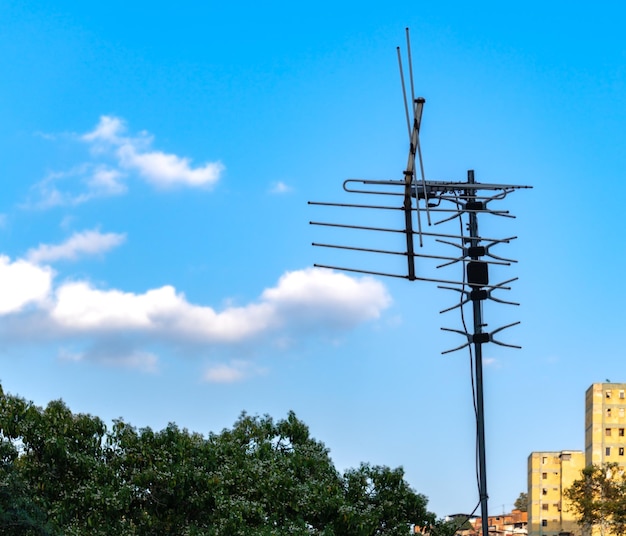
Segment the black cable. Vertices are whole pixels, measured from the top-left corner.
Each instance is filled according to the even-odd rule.
[[[468,345],[472,399],[474,409],[476,424],[475,464],[476,478],[477,486],[479,497],[482,497],[482,492],[480,482],[479,457],[478,448],[479,441],[478,424],[478,415],[475,382],[474,357],[471,344]],[[466,295],[465,292],[460,292],[460,305],[461,319],[464,331],[468,334],[468,330],[465,318],[464,311],[463,297]],[[465,244],[465,239],[462,215],[462,211],[459,211],[458,219],[459,219],[461,242],[461,247],[464,248]],[[467,284],[466,279],[465,260],[462,264],[463,268],[462,281],[462,290],[465,291]],[[457,195],[455,195],[455,202],[460,203]],[[478,504],[474,511],[474,513],[481,503],[480,499]]]

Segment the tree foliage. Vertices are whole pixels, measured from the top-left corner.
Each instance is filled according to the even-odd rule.
[[[406,535],[410,524],[424,526],[435,523],[434,515],[427,511],[427,498],[413,491],[404,479],[403,470],[365,464],[340,474],[334,466],[324,445],[311,437],[307,426],[292,413],[282,420],[242,414],[232,428],[206,437],[169,424],[164,430],[138,429],[119,419],[109,428],[97,417],[72,413],[62,401],[54,401],[42,409],[16,396],[6,395],[0,386],[0,533],[21,536],[152,536],[163,535],[200,536],[267,536],[306,535],[343,536]]]
[[[623,472],[616,463],[608,463],[603,465],[591,465],[583,469],[581,478],[577,480],[565,491],[565,495],[570,503],[570,510],[574,513],[579,524],[586,529],[590,529],[595,526],[599,527],[602,534],[609,533],[619,536],[626,532],[626,480]]]
[[[470,530],[473,528],[469,518],[472,516],[460,516],[452,518],[446,520],[442,519],[437,520],[428,533],[433,536],[453,536],[457,534],[457,532],[464,530]]]
[[[528,510],[528,494],[525,492],[521,492],[518,497],[515,501],[514,504],[514,508],[522,512],[527,512]]]

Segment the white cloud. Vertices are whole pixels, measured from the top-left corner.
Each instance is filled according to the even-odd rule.
[[[100,116],[99,122],[93,130],[83,135],[72,135],[71,139],[80,141],[90,147],[91,161],[81,163],[68,170],[49,173],[46,177],[31,188],[30,199],[21,206],[27,208],[46,209],[61,206],[76,206],[94,199],[124,194],[128,189],[126,181],[133,176],[137,176],[153,186],[162,189],[178,186],[209,189],[218,182],[225,167],[220,161],[207,162],[199,166],[192,166],[190,158],[152,149],[154,138],[144,130],[133,136],[127,134],[124,120],[117,116]],[[46,139],[55,140],[54,136]]]
[[[7,256],[0,256],[0,316],[21,311],[29,304],[42,304],[47,298],[51,288],[53,274],[50,268],[37,266],[29,262],[22,260],[11,262]]]
[[[180,338],[189,338],[206,342],[225,343],[246,339],[269,328],[273,318],[272,312],[266,304],[253,304],[245,307],[231,308],[217,314],[211,307],[192,305],[171,286],[166,286],[139,294],[124,292],[117,290],[98,290],[83,282],[63,284],[57,291],[54,307],[50,311],[51,317],[57,324],[67,330],[84,332],[117,331],[153,332],[160,336]]]
[[[101,233],[97,230],[88,230],[86,231],[74,233],[68,240],[60,244],[56,245],[41,244],[36,248],[29,250],[27,254],[27,259],[31,262],[35,263],[52,262],[59,260],[75,260],[81,256],[102,254],[111,249],[118,246],[124,242],[126,238],[126,234],[110,233]]]
[[[108,366],[114,366],[139,370],[148,373],[154,373],[158,372],[158,358],[154,353],[137,350],[125,355],[114,355],[102,356],[99,362]]]
[[[132,144],[125,144],[119,148],[117,153],[122,166],[128,169],[134,169],[149,182],[158,187],[170,187],[178,185],[193,186],[211,186],[217,182],[224,167],[220,162],[208,163],[201,167],[191,168],[189,158],[182,158],[175,155],[156,151],[139,153]]]
[[[305,269],[284,274],[280,279],[277,287],[265,290],[262,295],[263,300],[273,304],[280,312],[281,317],[293,321],[334,326],[351,327],[361,322],[379,317],[382,310],[390,305],[391,299],[384,286],[372,277],[354,277],[324,269]]]
[[[390,299],[383,285],[369,277],[357,279],[345,275],[319,269],[309,269],[287,273],[281,277],[277,286],[263,291],[260,301],[239,307],[229,307],[219,313],[210,307],[191,304],[170,285],[139,294],[110,290],[98,290],[84,282],[65,283],[58,288],[50,315],[57,324],[67,330],[86,331],[126,330],[157,333],[161,336],[181,337],[203,342],[220,344],[244,342],[257,336],[299,329],[348,329],[362,322],[379,317],[381,311],[389,305]]]
[[[126,185],[120,180],[126,176],[122,172],[102,164],[83,163],[67,171],[50,173],[42,180],[31,187],[31,199],[23,204],[23,208],[38,209],[47,209],[60,206],[77,206],[97,198],[108,197],[125,193],[127,189]],[[81,184],[77,187],[69,188],[62,188],[61,185],[65,183],[73,183],[77,181]]]
[[[88,142],[104,142],[112,144],[117,144],[121,143],[126,139],[119,136],[127,129],[122,119],[110,116],[101,116],[98,124],[93,131],[83,135],[81,139]]]
[[[203,376],[203,381],[210,383],[232,383],[240,381],[245,378],[245,372],[241,367],[224,364],[219,364],[214,366],[207,368]]]
[[[264,290],[257,300],[241,306],[228,305],[221,310],[191,303],[172,286],[165,286],[140,293],[126,292],[115,289],[99,289],[85,281],[66,281],[52,287],[52,269],[21,260],[11,263],[7,257],[0,257],[0,314],[18,313],[29,303],[34,305],[31,315],[18,315],[0,325],[15,343],[21,340],[31,343],[58,340],[67,346],[78,344],[87,348],[77,352],[65,351],[64,359],[71,361],[89,361],[109,365],[131,367],[153,372],[157,368],[156,354],[151,349],[156,345],[178,352],[199,354],[219,348],[249,351],[264,346],[275,348],[299,343],[320,332],[339,334],[361,323],[378,318],[383,310],[391,303],[384,285],[369,277],[353,277],[320,269],[307,269],[285,273],[274,287]],[[236,381],[262,372],[243,362],[233,362],[228,365],[216,365],[206,371],[204,380],[214,382]],[[60,258],[86,251],[79,241],[70,239],[64,244],[36,250],[32,257]]]
[[[167,286],[141,294],[137,294],[115,290],[98,290],[91,287],[87,282],[74,282],[61,285],[56,293],[54,305],[50,313],[52,319],[62,326],[68,329],[85,331],[94,330],[132,330],[153,328],[160,312],[173,310],[180,306],[182,299],[176,295],[173,287]]]
[[[124,194],[127,190],[126,185],[121,180],[125,175],[118,170],[99,166],[94,171],[92,175],[87,181],[88,186],[92,197],[100,197]]]
[[[206,368],[202,377],[202,381],[208,383],[217,383],[226,384],[240,382],[252,376],[258,376],[266,373],[265,369],[256,367],[249,361],[235,360],[227,364],[218,364],[212,365]]]
[[[270,193],[275,194],[282,194],[287,193],[292,191],[292,188],[288,185],[282,181],[278,181],[278,182],[273,183],[270,189]]]
[[[245,375],[241,369],[225,364],[220,364],[206,370],[203,376],[203,380],[210,383],[233,383],[244,379]]]
[[[62,348],[59,353],[59,359],[63,361],[75,362],[88,361],[96,362],[101,364],[107,366],[140,370],[141,372],[152,373],[158,372],[158,357],[152,353],[143,351],[132,351],[128,353],[112,351],[110,348],[103,352],[102,349],[91,350],[86,352],[78,352],[69,350]]]
[[[220,162],[210,162],[198,167],[192,167],[189,158],[150,149],[153,139],[149,134],[142,132],[138,137],[129,137],[123,135],[126,129],[124,121],[120,118],[109,116],[102,116],[97,126],[93,131],[82,136],[82,140],[90,144],[95,153],[104,153],[112,151],[119,166],[124,169],[136,172],[150,183],[161,188],[179,185],[195,187],[214,185],[219,179],[224,167]]]

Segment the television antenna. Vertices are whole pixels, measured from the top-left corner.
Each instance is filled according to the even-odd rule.
[[[494,284],[489,281],[489,266],[509,266],[518,261],[500,256],[492,249],[509,243],[518,237],[488,237],[480,235],[478,223],[479,215],[487,215],[500,218],[515,218],[508,211],[494,208],[496,203],[507,199],[513,192],[532,186],[476,182],[474,170],[468,170],[466,181],[435,181],[426,179],[420,141],[420,130],[425,100],[422,96],[415,98],[409,28],[406,32],[411,103],[409,108],[400,46],[397,51],[409,142],[408,160],[402,178],[388,180],[348,179],[342,184],[345,192],[362,196],[376,196],[381,199],[402,201],[394,205],[389,201],[380,204],[309,202],[310,205],[340,208],[362,209],[372,211],[398,211],[403,213],[403,227],[394,228],[314,221],[310,221],[311,225],[374,233],[391,233],[404,235],[405,251],[314,242],[312,246],[367,253],[405,257],[407,270],[400,273],[351,267],[315,264],[316,267],[374,275],[437,283],[439,288],[458,293],[459,302],[439,312],[460,310],[464,329],[441,327],[442,330],[460,335],[465,339],[463,343],[441,353],[445,354],[468,348],[474,361],[475,403],[477,430],[479,503],[481,510],[483,536],[488,536],[488,501],[486,467],[483,383],[483,345],[489,343],[512,348],[522,348],[499,340],[499,333],[520,323],[515,321],[487,332],[483,318],[483,303],[489,301],[511,305],[520,304],[499,298],[501,292],[511,290],[510,286],[517,278],[508,279]],[[437,271],[460,266],[462,275],[436,277],[417,275],[417,261]],[[469,302],[472,307],[473,326],[471,333],[467,328],[463,313]],[[415,240],[420,251],[428,247],[431,253],[416,252]],[[437,225],[436,232],[424,230]],[[455,222],[458,228],[450,229]]]

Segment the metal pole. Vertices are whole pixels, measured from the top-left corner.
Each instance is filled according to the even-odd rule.
[[[412,192],[414,185],[415,152],[421,123],[421,119],[425,100],[422,98],[414,100],[414,122],[410,142],[409,156],[406,170],[404,173],[405,186],[403,207],[405,215],[405,229],[407,249],[408,273],[408,278],[411,282],[416,279],[415,272],[415,262],[412,220]],[[419,216],[419,198],[416,191],[416,201],[420,246],[423,245],[422,241],[421,222]],[[426,197],[425,203],[428,202]]]
[[[482,333],[483,324],[482,313],[482,301],[478,299],[472,299],[473,311],[474,331],[473,340],[475,356],[476,399],[477,417],[477,429],[479,472],[479,493],[481,508],[482,536],[488,536],[488,504],[485,443],[483,386],[482,345],[483,340]],[[477,211],[469,211],[469,222],[470,244],[472,251],[476,252],[479,245]],[[468,202],[475,202],[475,189],[467,189]],[[473,170],[468,170],[468,184],[475,184]],[[478,255],[471,255],[472,262],[480,259]]]

